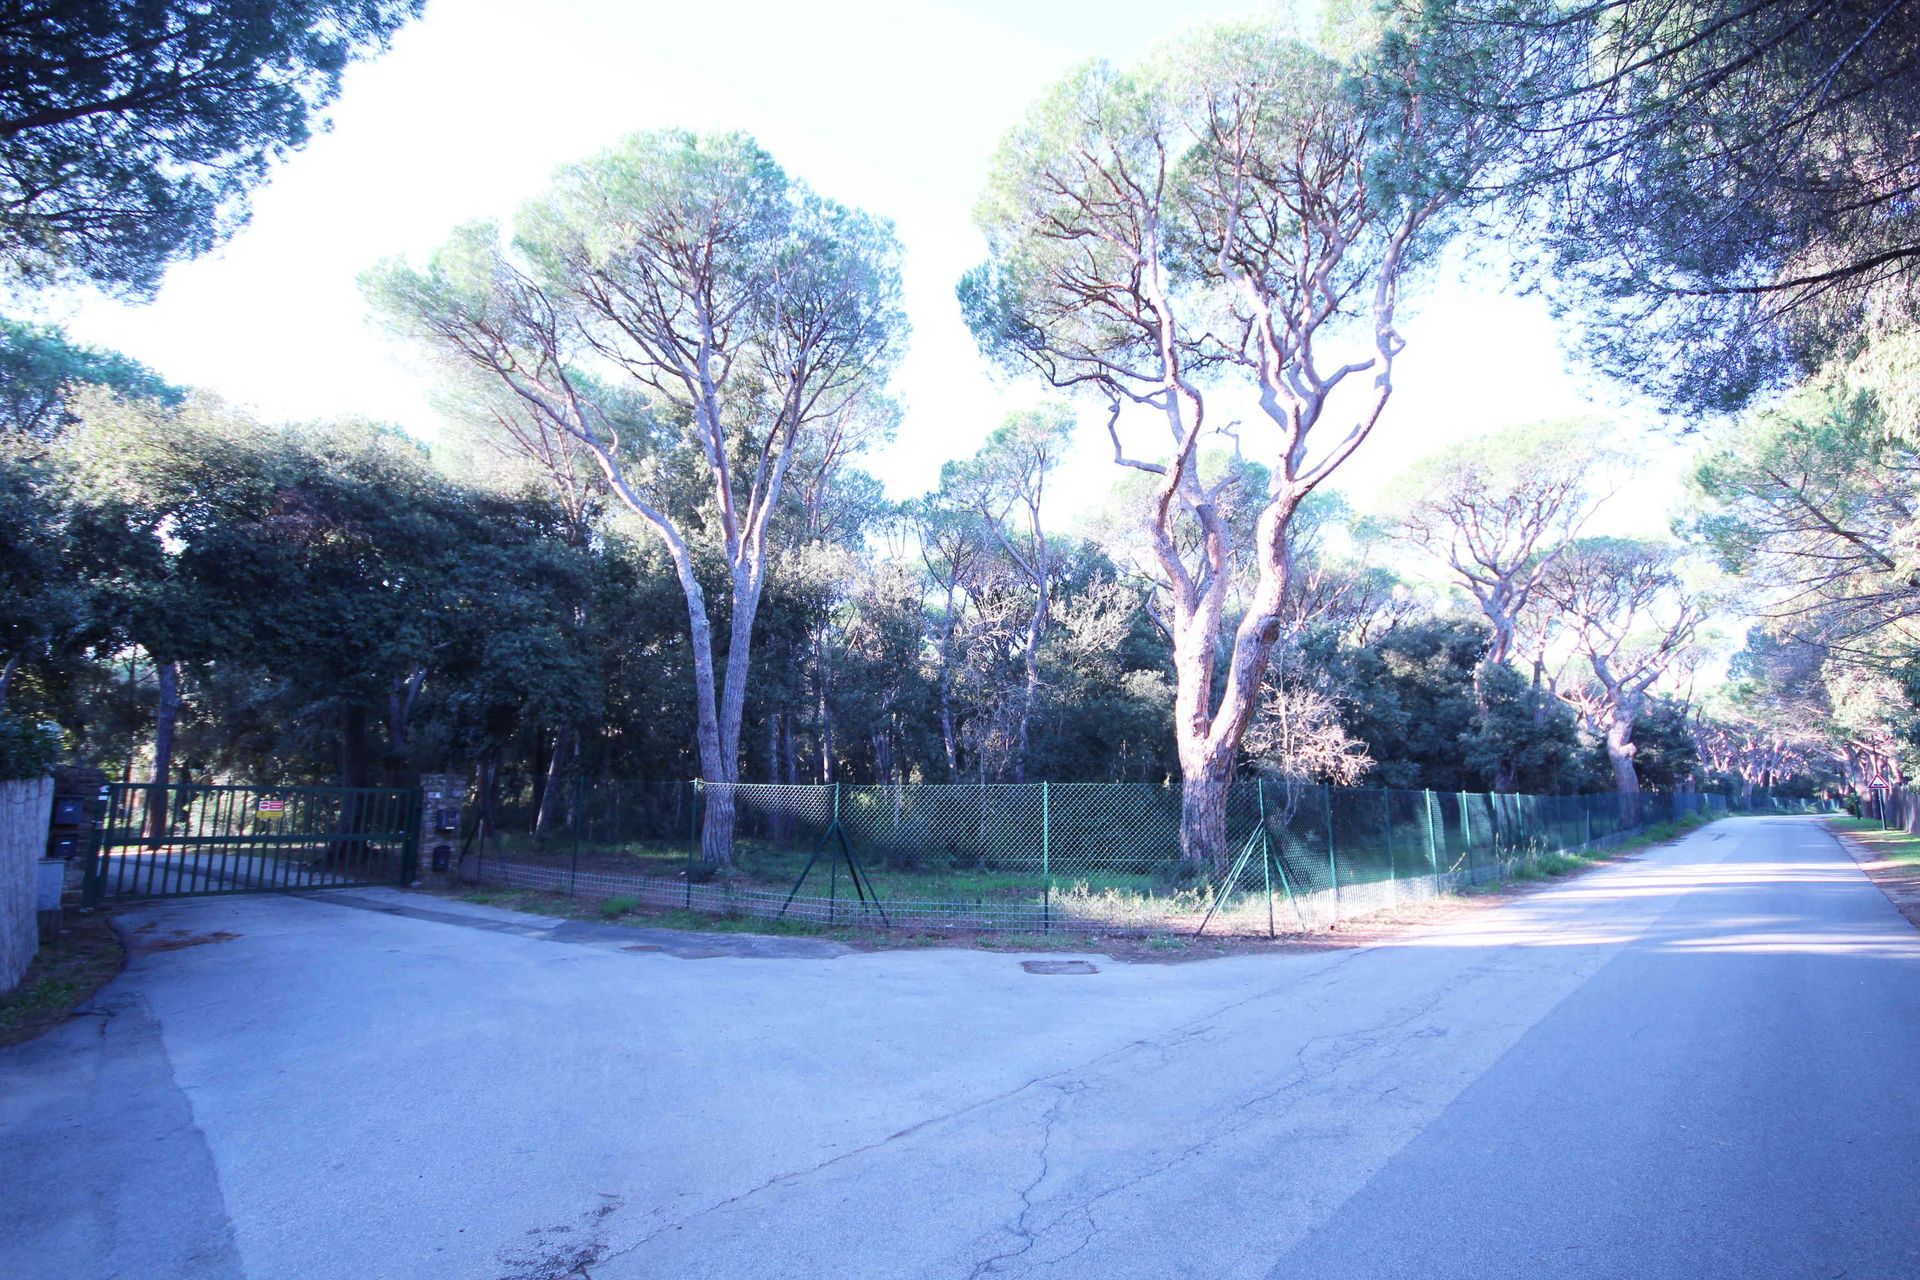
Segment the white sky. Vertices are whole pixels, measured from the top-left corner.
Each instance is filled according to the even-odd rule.
[[[47,313],[83,341],[127,351],[175,382],[205,387],[272,418],[375,417],[430,437],[438,430],[422,374],[367,323],[355,276],[384,255],[423,256],[462,220],[507,216],[560,166],[635,130],[671,126],[749,131],[788,171],[826,194],[895,219],[903,243],[912,346],[895,385],[909,411],[896,443],[868,462],[896,498],[925,491],[945,459],[971,451],[1008,409],[1035,401],[1039,387],[995,381],[961,322],[953,285],[985,252],[970,216],[996,142],[1052,80],[1088,56],[1130,60],[1171,28],[1246,11],[1247,3],[1189,0],[1177,9],[1144,0],[819,0],[809,5],[741,0],[675,5],[559,0],[431,0],[424,19],[403,31],[384,58],[351,69],[330,131],[287,162],[256,197],[253,222],[220,253],[173,268],[156,302],[135,307],[77,294],[47,301]],[[1568,413],[1621,422],[1626,445],[1647,458],[1646,481],[1612,505],[1608,531],[1660,532],[1688,450],[1657,438],[1617,392],[1591,388],[1570,372],[1544,303],[1510,294],[1499,271],[1454,269],[1413,297],[1394,399],[1379,429],[1336,480],[1361,507],[1414,458],[1496,426]],[[1061,494],[1085,507],[1114,475],[1105,434],[1093,419]]]

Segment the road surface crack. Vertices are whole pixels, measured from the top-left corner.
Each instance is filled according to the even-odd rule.
[[[1011,1261],[1031,1252],[1043,1234],[1052,1229],[1052,1223],[1036,1232],[1028,1224],[1035,1210],[1034,1195],[1047,1179],[1051,1168],[1051,1150],[1056,1126],[1063,1108],[1072,1096],[1085,1090],[1086,1086],[1078,1082],[1064,1081],[1049,1085],[1057,1094],[1040,1119],[1041,1136],[1037,1153],[1038,1169],[1034,1177],[1019,1192],[1020,1210],[1009,1229],[1021,1241],[1016,1248],[991,1256],[976,1263],[968,1280],[975,1280],[998,1271],[1001,1263]]]
[[[630,1244],[601,1256],[600,1265],[639,1251],[671,1231],[730,1208],[770,1190],[804,1181],[828,1169],[869,1155],[942,1124],[997,1106],[1033,1088],[1060,1088],[1104,1064],[1144,1050],[1162,1053],[1212,1033],[1219,1017],[1254,1004],[1290,994],[1295,986],[1290,983],[1266,987],[1221,1005],[1152,1037],[1131,1041],[1074,1065],[1039,1075],[984,1098],[917,1121],[886,1136],[833,1155],[800,1169],[786,1171],[660,1224]],[[1376,948],[1364,947],[1345,952],[1329,964],[1331,970],[1339,970]],[[1041,1234],[1073,1215],[1069,1212],[1041,1229]],[[1089,1223],[1090,1234],[1098,1228]]]

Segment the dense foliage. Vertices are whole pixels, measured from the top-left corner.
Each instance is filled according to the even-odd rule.
[[[64,752],[124,776],[373,782],[450,768],[553,816],[580,782],[698,775],[685,604],[667,552],[633,517],[592,490],[577,509],[478,423],[455,431],[432,453],[395,430],[354,422],[273,427],[200,396],[176,404],[75,381],[51,430],[7,432],[0,460],[0,633],[10,725],[58,724]],[[1141,489],[1118,485],[1104,511],[1076,523],[1055,512],[1041,476],[1062,418],[1046,409],[1018,416],[922,500],[893,504],[843,455],[823,485],[807,471],[773,517],[775,555],[758,617],[739,776],[780,782],[1176,779],[1169,659],[1130,540]],[[1241,769],[1321,781],[1485,791],[1505,768],[1521,791],[1581,790],[1606,786],[1604,752],[1538,678],[1506,664],[1488,675],[1489,630],[1315,540],[1305,546],[1310,590],[1280,646]],[[706,551],[696,568],[724,601],[725,561]],[[1328,532],[1349,519],[1332,503],[1312,516]],[[1646,783],[1680,785],[1686,763]]]

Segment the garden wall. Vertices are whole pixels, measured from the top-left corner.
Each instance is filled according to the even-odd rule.
[[[38,950],[37,893],[38,864],[46,849],[54,786],[52,778],[0,782],[0,995],[15,989]]]

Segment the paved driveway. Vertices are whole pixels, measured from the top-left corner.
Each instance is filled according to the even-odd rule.
[[[0,1275],[11,1277],[505,1278],[618,1277],[1740,1277],[1920,1277],[1920,937],[1811,820],[1735,818],[1674,846],[1383,947],[1164,966],[1096,963],[1093,976],[1034,976],[1012,955],[947,951],[854,954],[810,941],[747,946],[530,918],[376,890],[323,899],[260,897],[173,902],[123,916],[145,948],[84,1019],[0,1057]]]

